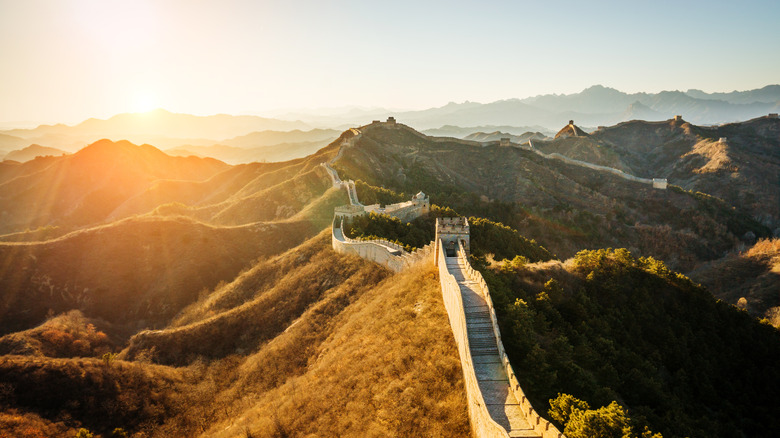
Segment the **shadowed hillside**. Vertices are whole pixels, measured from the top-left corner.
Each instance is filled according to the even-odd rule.
[[[360,179],[374,186],[384,187],[400,192],[413,193],[421,187],[439,204],[449,206],[461,214],[487,217],[515,228],[561,257],[569,257],[582,248],[627,247],[636,252],[660,257],[677,269],[690,269],[699,261],[720,258],[724,252],[736,247],[747,231],[766,236],[771,232],[748,215],[714,198],[678,190],[657,190],[649,185],[625,180],[612,174],[543,158],[529,150],[494,146],[481,147],[444,139],[433,139],[403,126],[395,128],[371,125],[365,128],[355,147],[345,149],[343,157],[335,164],[342,178]]]
[[[610,174],[542,157],[528,149],[425,136],[402,125],[376,124],[349,132],[312,156],[287,162],[231,166],[212,161],[178,161],[151,147],[114,142],[92,151],[94,174],[109,166],[118,175],[143,175],[132,191],[108,183],[118,202],[72,233],[55,225],[4,235],[0,244],[0,334],[0,428],[21,436],[73,436],[83,427],[100,436],[168,437],[173,436],[470,436],[461,367],[442,299],[437,269],[425,262],[397,274],[355,256],[335,253],[330,245],[333,208],[348,201],[344,191],[335,188],[321,163],[335,157],[342,140],[355,136],[334,164],[342,178],[354,178],[363,202],[396,203],[423,188],[439,206],[409,224],[374,214],[354,220],[347,229],[355,238],[377,236],[418,247],[431,241],[436,216],[470,215],[472,260],[490,284],[506,347],[524,389],[540,412],[560,391],[598,407],[614,401],[625,407],[635,431],[647,426],[668,436],[762,436],[761,424],[773,429],[778,410],[774,398],[780,380],[769,364],[776,363],[777,331],[710,297],[706,291],[652,258],[636,258],[625,250],[580,251],[583,247],[624,246],[667,259],[676,266],[690,267],[744,246],[746,232],[765,237],[769,230],[723,200],[675,186],[660,190]],[[20,188],[19,179],[36,180],[69,156],[7,164],[0,171],[14,173],[2,186]],[[631,165],[614,148],[594,141],[595,135],[571,137],[568,151]],[[774,245],[763,241],[745,256],[767,272],[774,268]],[[736,265],[745,284],[772,284],[748,281],[752,271]],[[555,255],[577,255],[573,261],[554,261]],[[560,429],[575,430],[570,419]],[[712,264],[724,276],[729,268]]]
[[[277,253],[301,242],[312,229],[305,223],[258,223],[237,227],[214,227],[184,218],[165,218],[143,217],[77,232],[46,242],[15,244],[0,244],[0,274],[3,332],[29,326],[41,320],[50,308],[57,313],[72,309],[81,309],[87,316],[104,318],[115,322],[157,325],[164,322],[198,297],[198,293],[234,276],[256,258]]]
[[[761,318],[766,318],[773,326],[780,327],[780,258],[780,239],[761,240],[748,250],[744,252],[731,254],[722,259],[705,264],[690,273],[692,278],[706,286],[715,297],[746,310],[752,315]]]

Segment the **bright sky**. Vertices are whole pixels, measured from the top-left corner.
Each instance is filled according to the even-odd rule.
[[[75,123],[89,117],[105,118],[118,113],[162,107],[171,111],[197,114],[256,113],[282,108],[361,106],[419,109],[467,100],[484,102],[549,93],[574,93],[597,83],[628,92],[697,88],[710,92],[752,89],[780,82],[780,1],[754,1],[498,1],[248,0],[244,1],[150,0],[117,1],[103,0],[0,0],[0,122],[22,121]]]

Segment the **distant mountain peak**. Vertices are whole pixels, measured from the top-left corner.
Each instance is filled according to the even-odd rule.
[[[561,138],[574,137],[585,137],[590,136],[580,128],[575,125],[573,120],[570,120],[568,124],[564,127],[555,135],[555,139]]]
[[[614,88],[604,86],[599,84],[593,85],[583,90],[580,94],[626,94]]]

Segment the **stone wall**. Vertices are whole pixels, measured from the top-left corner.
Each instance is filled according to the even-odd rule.
[[[495,311],[487,284],[479,271],[474,270],[469,261],[467,251],[462,242],[459,246],[458,253],[459,258],[466,268],[469,279],[478,285],[480,291],[488,306],[492,327],[497,341],[497,345],[502,364],[510,381],[510,389],[521,405],[527,421],[533,427],[534,431],[544,438],[566,438],[554,425],[547,420],[539,416],[524,393],[518,381],[504,349]],[[446,271],[446,262],[439,261],[440,271],[443,262]]]
[[[522,148],[529,150],[546,159],[555,159],[574,165],[585,167],[599,171],[608,172],[628,180],[652,185],[655,188],[666,189],[668,180],[659,178],[642,178],[626,173],[621,170],[605,166],[598,165],[570,158],[557,153],[546,154],[535,148],[529,140],[529,148]]]
[[[506,430],[493,420],[488,411],[478,383],[470,351],[465,313],[461,291],[456,279],[447,269],[446,258],[442,245],[438,245],[438,267],[443,299],[460,357],[467,397],[468,409],[472,430],[475,436],[479,438],[487,437],[491,438],[495,437],[508,438],[509,435]]]
[[[433,242],[410,253],[404,250],[402,246],[384,239],[362,240],[351,239],[343,233],[343,218],[335,217],[332,229],[332,248],[339,253],[358,255],[362,258],[373,261],[395,272],[399,272],[414,264],[431,258],[433,249]]]
[[[332,227],[332,246],[336,252],[356,254],[365,259],[374,261],[398,273],[416,263],[434,260],[439,270],[443,299],[460,357],[466,391],[470,421],[475,436],[481,438],[509,438],[508,432],[492,418],[488,410],[478,382],[470,349],[463,297],[457,280],[447,269],[445,243],[454,243],[457,247],[456,254],[465,267],[470,280],[477,284],[487,303],[500,357],[507,374],[511,391],[519,402],[528,422],[542,438],[566,438],[551,423],[538,415],[523,392],[504,350],[494,308],[487,285],[480,273],[472,268],[468,259],[469,229],[466,218],[437,218],[436,241],[408,254],[400,245],[383,239],[361,241],[349,238],[343,232],[344,217],[372,211],[399,216],[420,215],[422,207],[419,203],[411,202],[395,204],[381,209],[376,205],[366,207],[359,203],[353,181],[340,181],[336,171],[327,163],[323,163],[335,186],[343,187],[349,192],[350,205],[337,208]],[[570,160],[555,153],[565,161]]]

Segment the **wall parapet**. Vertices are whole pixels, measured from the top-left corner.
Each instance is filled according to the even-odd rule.
[[[651,185],[655,188],[662,189],[666,189],[668,180],[659,178],[643,178],[632,175],[618,169],[591,163],[574,159],[555,152],[547,154],[535,148],[529,139],[529,148],[522,148],[529,150],[546,159],[556,159],[567,163],[600,171],[608,172],[628,180]]]
[[[524,393],[518,381],[504,348],[494,306],[489,291],[489,289],[481,273],[473,268],[470,263],[468,257],[468,253],[462,242],[460,242],[457,256],[463,263],[469,279],[477,284],[478,288],[487,304],[493,331],[496,338],[498,350],[502,365],[505,370],[510,383],[510,389],[520,404],[528,422],[533,428],[535,432],[540,434],[544,438],[565,438],[564,434],[558,430],[556,426],[542,417],[537,413]]]
[[[493,420],[486,406],[478,381],[470,352],[464,304],[459,284],[456,279],[448,270],[446,263],[446,254],[442,245],[436,245],[438,249],[438,267],[443,299],[460,357],[467,397],[468,409],[472,430],[477,438],[490,437],[508,438],[509,434],[506,430]]]
[[[350,205],[336,208],[332,228],[332,246],[336,252],[356,254],[365,259],[374,261],[396,272],[402,271],[413,264],[433,259],[438,268],[443,299],[460,357],[472,430],[478,438],[510,438],[510,433],[492,417],[482,393],[471,353],[466,313],[460,284],[447,265],[447,257],[457,257],[465,269],[460,271],[459,277],[463,271],[470,281],[478,285],[476,293],[481,294],[486,303],[502,366],[506,372],[511,393],[519,402],[523,414],[534,432],[544,438],[566,438],[552,423],[538,415],[521,389],[504,349],[493,305],[488,287],[480,273],[472,268],[468,259],[469,231],[468,221],[464,218],[437,218],[436,240],[410,253],[405,251],[402,246],[384,239],[358,240],[350,238],[344,234],[344,218],[365,213],[369,211],[403,215],[421,211],[428,204],[427,197],[421,192],[409,203],[400,203],[380,209],[378,205],[364,206],[358,200],[354,181],[342,181],[335,170],[330,165],[341,156],[343,147],[353,143],[360,134],[359,130],[353,130],[354,136],[344,141],[337,155],[327,163],[322,163],[329,175],[334,186],[345,188],[349,195]],[[541,155],[546,156],[533,148],[529,141],[530,148]],[[556,153],[565,161],[570,160]],[[473,288],[469,286],[471,296]]]
[[[430,259],[433,248],[433,242],[411,252],[406,252],[402,246],[384,239],[358,240],[350,238],[344,234],[343,225],[344,218],[336,216],[332,229],[332,246],[337,253],[356,254],[365,259],[373,261],[395,272],[399,272],[419,262]]]

